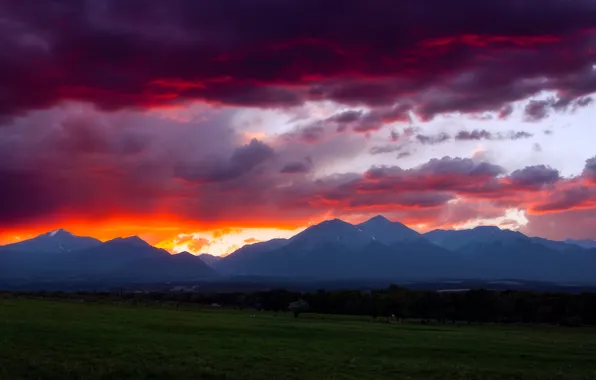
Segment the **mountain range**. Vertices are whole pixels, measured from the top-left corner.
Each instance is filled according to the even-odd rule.
[[[104,242],[92,238],[76,236],[62,229],[38,236],[32,239],[0,247],[0,280],[23,280],[98,281],[145,282],[168,281],[187,281],[218,277],[217,272],[198,257],[187,252],[173,255],[163,249],[155,248],[138,237],[118,238]]]
[[[355,225],[336,219],[317,224],[288,239],[278,239],[247,245],[224,257],[220,257],[204,254],[196,256],[186,252],[173,255],[152,246],[137,237],[117,238],[103,243],[93,238],[76,236],[64,230],[53,231],[29,240],[0,247],[0,280],[113,280],[128,282],[191,281],[227,278],[231,276],[251,276],[321,280],[348,280],[352,279],[417,281],[478,279],[485,280],[517,280],[580,283],[596,283],[596,242],[589,240],[574,240],[556,241],[535,237],[529,237],[517,231],[505,230],[492,226],[483,226],[465,230],[437,230],[421,234],[398,222],[392,222],[380,215],[363,223]]]

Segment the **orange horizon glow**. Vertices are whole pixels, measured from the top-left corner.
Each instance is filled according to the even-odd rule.
[[[0,245],[8,244],[30,239],[45,233],[62,228],[76,235],[93,237],[103,242],[119,237],[138,236],[153,246],[164,249],[173,254],[185,251],[195,254],[206,253],[224,256],[240,248],[245,245],[277,238],[288,238],[302,231],[310,225],[319,223],[325,220],[332,219],[337,216],[326,213],[309,220],[282,223],[275,221],[234,222],[226,221],[208,223],[203,221],[185,221],[165,215],[144,218],[138,217],[121,217],[93,221],[72,219],[55,220],[11,228],[4,228],[0,233]],[[494,222],[498,225],[501,218],[484,220],[480,219],[466,223],[438,225],[423,219],[414,218],[400,221],[420,233],[428,232],[433,229],[450,229],[471,228],[475,225],[481,225]],[[367,219],[371,215],[347,215],[343,220],[352,223],[359,223]]]
[[[229,221],[208,222],[204,221],[184,220],[167,215],[155,215],[146,217],[124,216],[94,220],[75,218],[60,218],[41,220],[14,226],[4,226],[0,231],[0,245],[8,244],[30,239],[48,232],[62,228],[78,236],[90,236],[103,242],[119,237],[138,236],[149,243],[155,245],[181,234],[191,234],[199,232],[210,233],[217,231],[224,236],[227,231],[250,229],[275,229],[281,231],[292,231],[309,224],[309,221],[241,221],[237,222]]]

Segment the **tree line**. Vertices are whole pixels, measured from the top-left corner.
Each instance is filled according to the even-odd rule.
[[[410,319],[420,320],[424,323],[498,323],[551,324],[570,326],[596,325],[596,293],[569,294],[565,293],[544,293],[525,291],[494,291],[483,289],[453,292],[419,291],[392,285],[386,289],[367,291],[352,290],[332,291],[320,290],[312,292],[295,292],[282,289],[244,293],[239,292],[229,293],[181,291],[129,292],[119,291],[99,293],[91,292],[68,293],[54,292],[5,293],[3,295],[48,298],[76,298],[89,301],[96,301],[100,299],[116,299],[126,302],[158,302],[162,303],[207,305],[219,307],[242,309],[253,309],[267,311],[295,311],[296,305],[300,305],[299,312],[307,311],[312,313],[360,315],[373,318]]]

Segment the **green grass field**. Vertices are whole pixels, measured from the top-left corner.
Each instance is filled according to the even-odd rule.
[[[0,379],[376,379],[522,379],[526,380],[569,379],[596,379],[596,330],[587,328],[405,325],[372,323],[366,319],[334,316],[305,315],[295,320],[288,314],[279,314],[214,310],[173,310],[156,308],[9,299],[0,301]]]

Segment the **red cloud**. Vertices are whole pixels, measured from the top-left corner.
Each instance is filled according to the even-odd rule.
[[[596,12],[591,1],[526,0],[522,6],[515,0],[454,0],[354,1],[281,0],[276,2],[244,0],[199,3],[188,0],[172,0],[166,8],[158,1],[106,0],[98,8],[89,3],[62,2],[59,7],[51,0],[39,0],[34,9],[14,1],[4,2],[0,9],[6,22],[1,23],[0,82],[4,85],[0,115],[15,115],[32,109],[49,107],[64,100],[78,100],[91,102],[104,109],[163,107],[192,100],[200,100],[212,103],[264,107],[294,105],[309,100],[332,100],[343,103],[388,106],[407,103],[409,108],[424,118],[430,118],[439,113],[457,111],[465,112],[496,111],[504,117],[509,114],[508,104],[544,90],[558,90],[566,103],[596,90],[595,72],[592,68],[596,53],[591,47],[596,23]],[[373,120],[353,127],[362,131],[376,128]],[[533,117],[543,117],[539,108]]]

